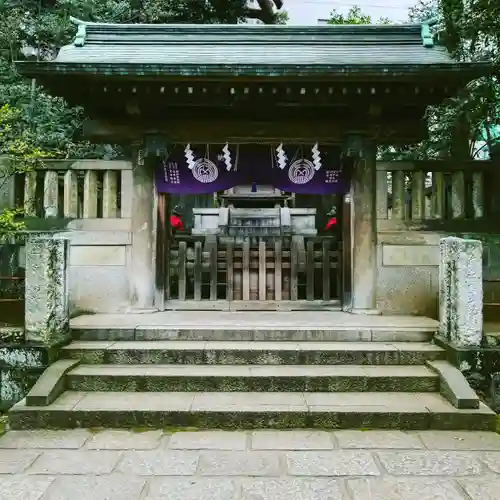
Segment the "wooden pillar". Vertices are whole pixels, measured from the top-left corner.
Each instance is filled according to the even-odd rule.
[[[155,296],[154,301],[155,307],[162,311],[165,309],[165,301],[169,299],[169,294],[170,290],[169,285],[170,261],[170,239],[171,233],[169,219],[170,210],[169,205],[169,196],[164,193],[157,193],[156,211],[157,215],[156,222],[156,243],[155,266]]]
[[[377,314],[376,295],[377,261],[376,246],[376,145],[362,136],[352,135],[346,138],[345,145],[346,154],[355,158],[355,163],[351,186],[351,202],[352,206],[351,225],[352,285],[351,303],[343,306],[352,313],[365,314]]]

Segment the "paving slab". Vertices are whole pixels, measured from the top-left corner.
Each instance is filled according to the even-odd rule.
[[[247,446],[248,435],[244,432],[232,431],[216,431],[179,432],[167,437],[167,447],[171,449],[202,450],[235,450],[244,451]]]
[[[281,500],[285,499],[324,500],[500,500],[500,451],[496,451],[498,436],[493,433],[477,432],[332,431],[305,430],[234,431],[207,431],[166,433],[160,430],[144,432],[120,430],[93,431],[88,435],[80,430],[56,434],[28,431],[21,433],[7,433],[2,441],[14,447],[0,449],[0,499],[5,500],[164,500]],[[82,443],[78,449],[63,447]],[[59,449],[49,448],[57,442],[61,443]],[[443,449],[421,448],[425,445],[434,447]],[[139,446],[157,448],[140,450]],[[322,446],[334,447],[325,451]]]
[[[380,475],[379,471],[373,457],[370,453],[363,451],[354,451],[341,450],[329,452],[289,452],[286,454],[288,474],[292,476],[364,476]]]
[[[188,479],[180,478],[173,478],[157,477],[150,480],[150,484],[144,500],[239,500],[240,485],[234,480],[223,478],[192,478]],[[252,500],[259,500],[255,498]]]
[[[500,497],[500,477],[490,476],[485,476],[485,477],[461,479],[457,481],[467,494],[471,500],[498,500]]]
[[[11,431],[0,438],[0,448],[19,449],[76,449],[81,448],[91,435],[87,430],[81,429],[73,430],[44,430],[22,431]]]
[[[419,476],[456,476],[477,475],[481,473],[482,467],[476,455],[471,452],[441,451],[382,451],[377,453],[379,459],[383,466],[389,474],[397,476],[403,475],[408,476],[416,475]]]
[[[444,450],[496,450],[500,451],[500,435],[491,432],[471,431],[427,431],[417,433],[427,449]]]
[[[0,498],[3,500],[41,500],[43,495],[55,478],[50,476],[36,476],[18,475],[6,476],[0,475]]]
[[[440,478],[403,478],[385,477],[383,478],[356,478],[347,480],[347,488],[350,493],[353,500],[465,500],[458,487],[452,480]]]
[[[156,450],[154,451],[126,451],[123,456],[122,460],[117,468],[117,472],[129,475],[143,475],[190,476],[195,474],[198,465],[199,457],[198,453],[189,451],[171,450]]]
[[[484,464],[492,471],[500,475],[500,452],[487,452],[485,453],[478,453],[477,455]],[[500,490],[499,493],[500,495]]]
[[[343,431],[338,431],[333,434],[338,444],[338,448],[357,449],[420,449],[425,447],[417,435],[395,430],[370,430],[366,431],[356,430],[347,430]]]
[[[86,448],[93,450],[147,450],[154,449],[158,447],[162,438],[163,434],[160,430],[141,432],[133,432],[125,430],[102,430],[92,436],[88,442]]]
[[[248,451],[242,452],[224,452],[203,452],[200,457],[199,468],[200,474],[204,476],[279,476],[281,472],[280,454],[276,452],[253,452]]]
[[[27,469],[27,473],[32,474],[47,474],[51,475],[60,474],[80,475],[91,474],[109,474],[114,469],[121,457],[121,452],[116,451],[94,450],[90,451],[84,450],[47,450],[42,453],[31,467]]]
[[[139,500],[142,492],[145,488],[147,479],[135,476],[126,476],[119,474],[112,474],[103,476],[89,475],[67,476],[59,476],[52,483],[41,500]]]
[[[324,431],[296,430],[285,431],[263,430],[253,432],[251,438],[251,448],[254,450],[333,450],[332,434]]]
[[[40,456],[40,452],[32,450],[0,450],[0,474],[14,474],[23,472],[26,469]]]
[[[288,478],[284,479],[258,479],[243,481],[241,500],[299,500],[347,500],[348,498],[343,491],[341,484],[338,480],[332,479],[309,479]]]

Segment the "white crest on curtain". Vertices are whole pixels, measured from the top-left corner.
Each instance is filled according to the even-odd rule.
[[[189,142],[186,146],[184,151],[187,164],[189,169],[191,170],[194,168],[195,162],[194,154],[191,148],[190,144]]]
[[[312,155],[314,168],[317,172],[321,167],[321,157],[318,143],[315,143],[311,150],[312,151]]]
[[[232,167],[231,158],[231,154],[228,143],[226,143],[222,150],[224,163],[226,164],[226,171],[230,171]]]
[[[283,144],[282,143],[276,148],[277,156],[277,163],[279,168],[283,170],[287,166],[287,162],[288,160],[285,152],[283,148]]]

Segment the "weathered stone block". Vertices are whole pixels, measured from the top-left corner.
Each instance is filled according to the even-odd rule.
[[[500,372],[496,372],[491,375],[491,398],[492,408],[497,412],[500,408]]]
[[[5,409],[23,398],[32,387],[47,365],[51,363],[55,358],[57,353],[55,348],[49,348],[42,346],[35,346],[19,342],[16,344],[12,343],[0,344],[0,409]]]
[[[411,267],[418,266],[437,266],[439,263],[439,249],[437,246],[425,245],[390,245],[384,244],[382,247],[382,262],[384,266],[397,266],[395,267],[407,266]]]
[[[476,346],[481,343],[483,322],[482,306],[483,298],[482,267],[482,243],[477,240],[467,240],[454,237],[447,237],[440,240],[440,268],[439,272],[440,334],[449,341],[461,346]]]
[[[126,263],[126,247],[117,245],[99,246],[83,245],[85,246],[72,246],[70,253],[70,265],[97,266],[124,266]]]
[[[69,331],[69,305],[67,269],[69,244],[68,240],[60,236],[37,234],[39,235],[28,237],[26,244],[26,302],[25,307],[26,337],[28,341],[40,342],[48,345],[57,344],[67,339]]]

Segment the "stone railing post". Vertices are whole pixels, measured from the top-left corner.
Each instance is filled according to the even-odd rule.
[[[482,241],[463,239],[455,237],[445,237],[440,240],[439,289],[439,315],[440,323],[439,330],[440,336],[458,347],[475,346],[480,345],[482,340],[483,320]]]
[[[68,259],[69,253],[69,240],[59,235],[39,234],[29,235],[26,241],[25,316],[26,340],[47,345],[55,345],[67,340],[69,333]]]

